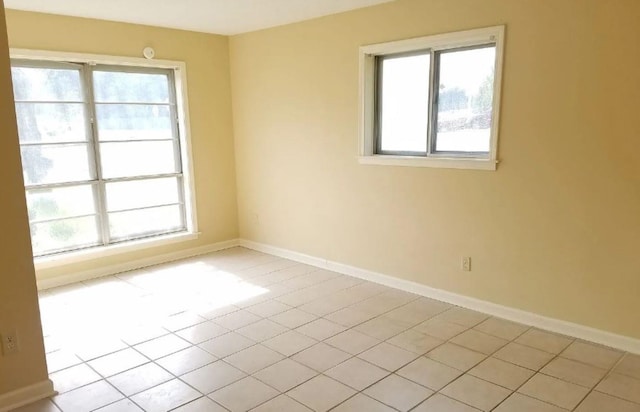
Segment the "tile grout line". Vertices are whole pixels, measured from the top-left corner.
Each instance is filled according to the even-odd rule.
[[[283,392],[273,387],[278,393],[275,397],[262,402],[261,405],[281,395],[287,396],[288,392],[316,377],[323,376],[334,381],[351,388],[350,386],[327,375],[326,372],[354,358],[359,359],[367,363],[377,367],[379,366],[359,357],[363,353],[383,343],[387,344],[406,351],[407,349],[389,341],[396,337],[410,331],[414,331],[421,334],[441,340],[443,339],[419,331],[415,329],[421,324],[437,317],[447,312],[461,307],[410,293],[383,286],[373,294],[359,299],[344,306],[339,303],[336,307],[340,306],[339,308],[319,316],[300,308],[311,303],[320,301],[335,293],[343,292],[362,285],[372,284],[372,282],[367,281],[342,274],[324,279],[319,282],[312,283],[288,290],[286,283],[295,279],[311,275],[316,272],[323,270],[319,268],[309,272],[305,272],[289,278],[275,282],[268,283],[259,286],[264,288],[281,286],[285,291],[279,290],[276,295],[271,296],[263,300],[258,300],[247,306],[241,306],[231,305],[236,309],[228,313],[210,318],[202,316],[202,312],[193,311],[188,307],[181,311],[173,313],[165,318],[165,319],[188,312],[196,314],[204,319],[203,321],[174,330],[168,330],[166,335],[161,336],[138,342],[134,346],[121,340],[126,346],[113,352],[106,353],[90,360],[78,359],[82,362],[78,364],[69,366],[56,371],[55,373],[61,372],[83,364],[102,378],[98,381],[83,385],[66,392],[65,393],[90,385],[94,383],[103,381],[113,388],[113,386],[108,379],[112,377],[146,365],[153,364],[164,370],[166,370],[156,362],[161,359],[165,358],[187,349],[196,348],[204,351],[213,356],[214,361],[198,367],[179,376],[167,371],[169,375],[193,389],[198,393],[210,399],[208,395],[204,394],[182,380],[182,376],[210,365],[216,362],[221,361],[235,368],[232,364],[200,347],[202,344],[228,334],[235,333],[245,336],[237,330],[249,326],[264,320],[268,320],[282,326],[285,329],[280,333],[268,338],[255,342],[248,347],[232,353],[225,356],[225,358],[254,346],[260,345],[271,350],[264,342],[286,333],[293,331],[299,333],[297,329],[321,319],[329,322],[334,323],[346,328],[345,330],[327,337],[321,340],[317,341],[312,337],[302,334],[317,342],[312,345],[290,355],[284,355],[284,358],[272,364],[246,375],[245,377],[251,377],[270,387],[272,386],[253,375],[280,362],[286,359],[296,361],[292,357],[310,348],[319,343],[323,343],[338,350],[343,351],[340,347],[335,346],[327,341],[339,335],[348,331],[352,331],[362,333],[368,337],[376,340],[376,344],[370,348],[365,349],[354,354],[347,352],[350,356],[343,361],[323,371],[319,371],[315,370],[316,375]],[[402,325],[403,330],[397,332],[383,339],[379,339],[360,331],[356,328],[370,321],[383,317],[392,312],[409,306],[423,298],[448,305],[446,309],[432,314],[419,322],[410,326]],[[226,331],[220,335],[213,337],[202,342],[196,343],[188,341],[189,347],[165,354],[159,358],[154,360],[149,358],[135,347],[162,337],[172,335],[180,339],[184,339],[177,334],[181,331],[204,324],[209,322],[224,327]],[[394,291],[402,293],[415,298],[405,301],[404,298],[398,298],[402,303],[398,305],[392,303],[389,309],[383,312],[370,312],[365,310],[366,316],[373,316],[362,321],[349,326],[342,325],[327,318],[328,316],[349,308],[353,309],[356,306],[368,301],[373,302],[383,294]],[[360,390],[352,388],[356,392],[354,394],[340,403],[332,407],[333,409],[359,395],[367,396],[364,391],[392,375],[396,375],[413,383],[430,390],[431,389],[409,378],[402,377],[396,373],[408,365],[423,357],[444,365],[449,366],[438,361],[427,357],[428,353],[448,343],[475,352],[477,350],[456,343],[451,341],[466,332],[473,331],[497,338],[504,339],[504,338],[476,329],[479,325],[492,318],[503,320],[497,317],[486,315],[486,318],[470,326],[465,325],[461,325],[455,322],[451,323],[467,328],[450,337],[434,347],[423,353],[411,351],[416,357],[391,372],[385,368],[386,375],[368,386]],[[89,362],[117,353],[127,349],[133,349],[134,352],[144,357],[148,362],[121,371],[116,374],[109,377],[105,377],[92,367]],[[221,325],[216,323],[216,319],[234,313],[239,312],[241,310],[256,315],[259,319],[235,329],[230,329]],[[287,325],[283,325],[271,319],[279,314],[293,309],[297,309],[314,317],[314,319],[291,328]],[[532,376],[514,390],[507,388],[511,393],[504,400],[494,407],[494,409],[498,407],[515,393],[521,393],[517,391],[539,373],[540,374],[571,383],[573,383],[542,372],[547,365],[557,359],[567,359],[561,356],[567,349],[571,345],[580,340],[573,339],[564,349],[558,353],[552,353],[553,357],[541,367],[534,371]],[[462,374],[444,386],[441,390],[467,374],[478,365],[488,359],[493,358],[494,354],[510,343],[517,343],[529,348],[540,350],[540,349],[515,341],[530,330],[538,330],[545,331],[537,328],[529,327],[518,335],[511,339],[505,339],[507,343],[488,354],[480,352],[484,357],[481,361],[465,371],[461,371]],[[261,304],[270,303],[270,302],[282,304],[290,308],[284,311],[268,315],[263,315],[251,312],[250,308]],[[311,300],[304,300],[304,302],[293,305],[278,300],[279,297],[297,293],[303,292],[307,289],[313,289],[312,297],[315,293],[319,293]],[[590,394],[595,391],[598,385],[609,376],[614,373],[614,369],[618,366],[627,355],[627,352],[622,352],[622,356],[617,361],[586,394],[574,408],[574,410],[579,407]],[[257,280],[294,267],[304,264],[291,261],[292,265],[279,268],[275,270],[258,275],[245,278],[240,278],[239,282],[245,282],[250,283],[252,279]],[[137,284],[121,278],[117,274],[110,276],[142,292],[148,292],[150,293],[143,296],[155,295],[158,291],[155,287],[150,289],[144,288]],[[359,282],[346,287],[331,287],[322,289],[322,285],[338,279],[348,279],[359,280]],[[267,262],[260,263],[237,270],[239,271],[245,271],[265,265],[276,265],[279,260],[286,261],[289,259],[275,257]],[[224,253],[223,258],[227,259],[228,263],[232,262],[242,254],[228,253]],[[412,408],[415,408],[436,394],[448,397],[439,391],[434,392]],[[260,253],[252,256],[252,260],[257,261],[271,255]],[[56,298],[57,294],[46,291],[42,297],[51,297]],[[153,272],[154,268],[166,265],[166,263],[147,268],[149,272]],[[124,396],[124,393],[117,388],[114,388],[126,399],[133,401],[130,397]],[[495,385],[502,387],[502,386],[470,374],[476,378]],[[139,392],[140,393],[147,391],[165,383],[164,382]],[[202,398],[199,397],[175,408],[178,408]],[[88,285],[83,282],[81,282],[85,288],[93,287],[98,285]],[[581,361],[582,360],[569,359],[582,364],[592,366]],[[216,389],[216,391],[233,384],[237,381],[231,383]],[[60,348],[49,353],[54,353],[64,349]],[[242,267],[242,264],[230,265],[229,266],[233,266]],[[392,318],[387,318],[395,323],[397,321]],[[551,404],[536,398],[531,398],[546,403]],[[122,398],[110,404],[120,402]],[[586,343],[594,345],[592,342],[585,341]],[[510,361],[503,361],[513,365]],[[227,268],[230,271],[237,269]],[[621,399],[614,395],[609,396]],[[257,404],[254,408],[260,407]],[[329,269],[324,271],[331,272]],[[520,395],[527,396],[525,393]],[[216,255],[216,252],[210,255]],[[56,407],[59,406],[53,402]],[[240,247],[237,249],[245,249]],[[250,337],[249,340],[254,341]],[[596,345],[600,346],[607,347],[602,345]],[[228,266],[225,264],[221,266]]]
[[[592,392],[596,391],[596,388],[607,378],[613,374],[616,367],[623,361],[627,354],[626,351],[603,376],[599,380],[587,393],[580,401],[573,410],[573,411],[577,410],[580,406]],[[626,400],[613,395],[605,394],[619,399]]]
[[[574,337],[572,342],[566,346],[563,350],[556,354],[553,354],[554,356],[542,366],[538,369],[534,371],[535,373],[524,382],[520,385],[514,390],[513,390],[511,395],[510,395],[493,408],[492,410],[495,410],[515,393],[534,399],[543,403],[551,405],[557,407],[561,409],[566,409],[559,406],[538,398],[519,392],[519,390],[538,374],[542,374],[546,376],[550,376],[541,372],[545,367],[555,360],[562,357],[560,355],[576,341]],[[564,382],[572,383],[552,376],[550,377],[561,380]]]

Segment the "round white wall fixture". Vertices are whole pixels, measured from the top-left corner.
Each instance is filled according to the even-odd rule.
[[[145,47],[143,50],[143,56],[147,59],[153,59],[155,56],[155,50],[151,47]]]

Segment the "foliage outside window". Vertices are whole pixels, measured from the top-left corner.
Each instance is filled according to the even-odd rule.
[[[163,69],[25,60],[13,60],[12,74],[26,194],[34,256],[41,256],[85,248],[108,245],[187,230],[184,180],[173,69]]]

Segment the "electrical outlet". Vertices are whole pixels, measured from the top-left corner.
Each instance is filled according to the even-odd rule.
[[[19,345],[17,333],[14,331],[1,335],[2,345],[2,353],[6,356],[14,354],[19,352]]]
[[[471,257],[463,257],[462,260],[462,270],[465,271],[471,271]]]

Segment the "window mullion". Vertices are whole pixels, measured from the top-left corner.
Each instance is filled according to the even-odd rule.
[[[184,180],[184,164],[187,159],[183,159],[183,153],[180,136],[180,119],[177,108],[177,95],[175,73],[171,72],[169,75],[170,99],[170,113],[172,121],[172,126],[174,141],[174,151],[176,170],[179,174],[177,178],[178,188],[178,192],[181,214],[181,225],[186,228],[188,224],[187,220],[186,209],[185,189]]]
[[[94,159],[94,167],[97,183],[94,193],[94,197],[99,223],[99,228],[103,245],[110,245],[110,237],[109,224],[106,203],[106,189],[102,174],[101,160],[97,121],[94,92],[93,87],[93,65],[85,65],[84,76],[86,95],[87,93],[87,104],[89,115],[89,123],[91,134]]]
[[[183,173],[183,165],[182,152],[180,142],[180,119],[178,115],[176,102],[177,94],[175,83],[175,79],[173,73],[167,73],[170,92],[170,103],[169,107],[171,120],[172,133],[174,149],[174,160],[175,170],[179,173]]]
[[[178,198],[180,206],[181,214],[181,222],[183,227],[187,227],[188,222],[187,221],[186,209],[185,204],[186,206],[186,200],[184,190],[184,179],[182,175],[177,177],[177,182],[179,186],[178,189]]]
[[[439,54],[431,48],[430,53],[430,60],[431,60],[429,76],[429,94],[428,115],[427,142],[427,156],[432,155],[434,151],[437,126],[436,122],[437,120],[437,103],[439,60]]]
[[[375,114],[373,131],[374,129],[374,148],[376,154],[382,153],[382,96],[383,90],[382,86],[383,66],[382,61],[384,57],[380,56],[375,58],[374,63],[374,67],[375,89],[373,94],[374,96],[374,110]]]

